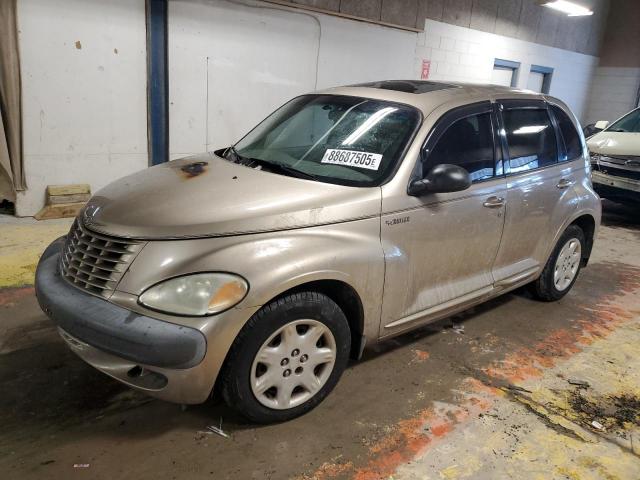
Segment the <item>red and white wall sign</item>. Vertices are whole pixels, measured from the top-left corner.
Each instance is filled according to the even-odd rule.
[[[424,59],[422,60],[421,79],[425,80],[429,78],[431,62],[432,61]]]

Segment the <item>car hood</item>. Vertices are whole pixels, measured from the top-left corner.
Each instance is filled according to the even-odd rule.
[[[590,152],[605,155],[640,156],[640,133],[615,132],[607,131],[602,131],[589,138],[587,142]]]
[[[149,168],[113,182],[95,194],[81,213],[81,217],[86,226],[97,232],[118,237],[148,239],[189,238],[265,232],[341,222],[380,215],[381,189],[350,187],[319,182],[271,173],[232,163],[211,153],[173,161]]]

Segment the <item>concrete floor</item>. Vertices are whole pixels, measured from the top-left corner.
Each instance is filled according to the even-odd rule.
[[[21,234],[14,234],[15,224],[0,223],[0,369],[0,478],[86,478],[185,479],[200,478],[233,479],[460,479],[640,479],[640,213],[606,202],[604,223],[591,262],[569,295],[556,304],[537,303],[524,292],[507,295],[453,319],[465,328],[462,334],[451,328],[452,320],[442,321],[380,346],[348,369],[334,392],[312,413],[286,424],[257,427],[245,423],[218,401],[187,409],[150,399],[126,388],[82,363],[58,340],[36,304],[30,282],[37,251],[69,225],[25,224]],[[7,251],[6,238],[12,238],[14,252],[25,257],[18,266]],[[203,432],[211,424],[224,428],[230,439]]]

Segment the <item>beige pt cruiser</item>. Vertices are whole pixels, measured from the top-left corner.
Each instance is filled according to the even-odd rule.
[[[332,391],[350,358],[359,358],[366,347],[528,284],[541,301],[558,300],[568,292],[588,260],[600,220],[601,204],[591,185],[588,151],[577,120],[564,103],[552,97],[500,87],[459,85],[422,81],[384,81],[332,89],[295,98],[274,112],[232,147],[159,165],[121,179],[98,192],[75,221],[68,235],[48,246],[37,268],[36,290],[41,307],[53,320],[70,348],[88,363],[123,383],[162,399],[185,404],[200,403],[217,394],[253,422],[289,420],[314,408]]]

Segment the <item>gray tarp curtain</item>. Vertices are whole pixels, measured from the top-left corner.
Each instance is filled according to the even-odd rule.
[[[15,191],[26,190],[26,184],[23,166],[21,134],[21,101],[20,70],[17,27],[16,0],[0,0],[0,197],[14,199]]]

